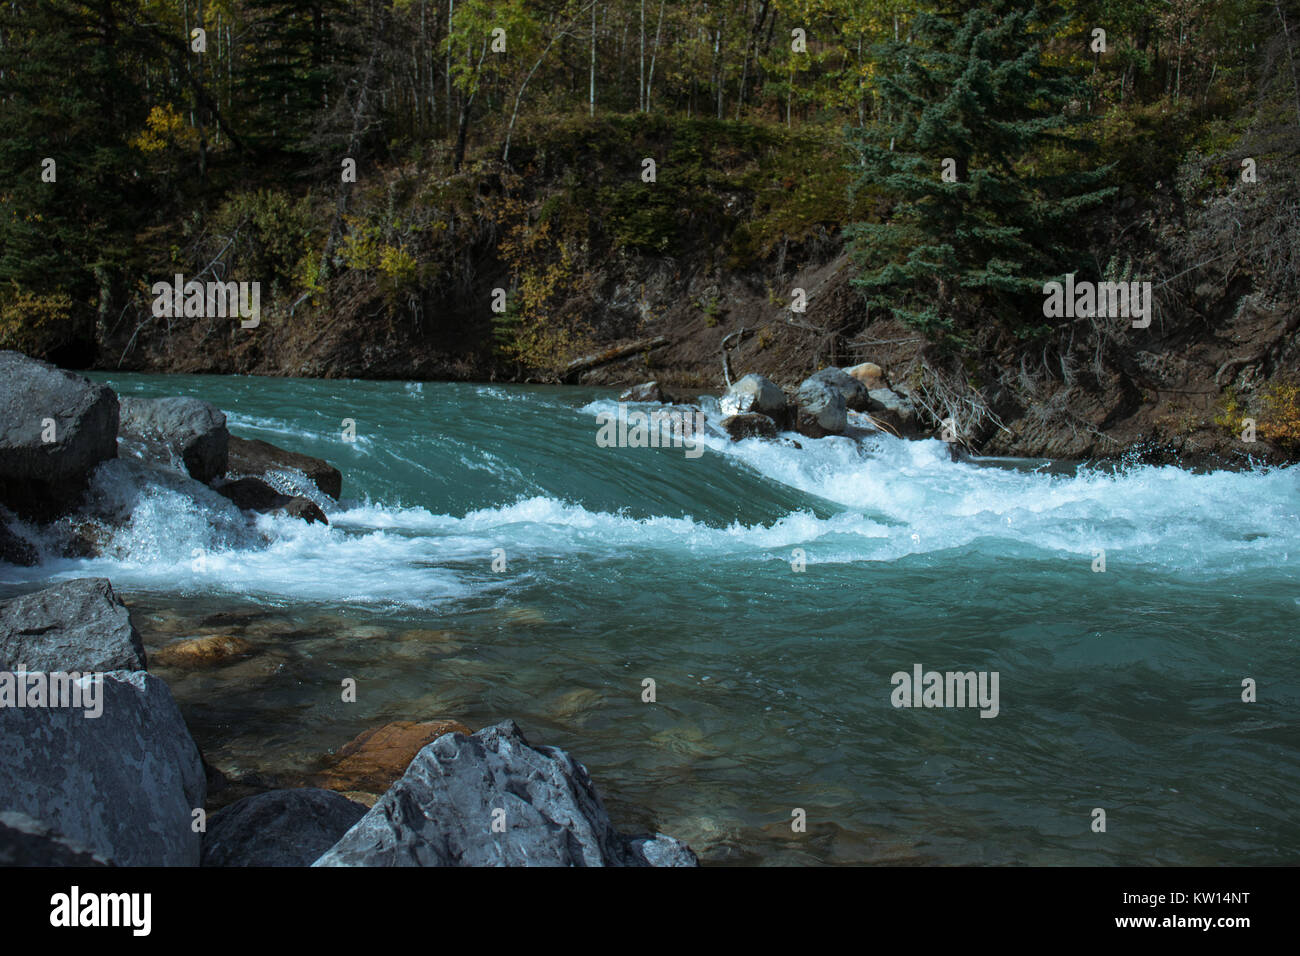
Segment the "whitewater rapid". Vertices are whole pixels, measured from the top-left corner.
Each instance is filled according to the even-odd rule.
[[[344,474],[351,496],[338,503],[316,494],[331,523],[329,527],[263,514],[250,524],[230,503],[210,491],[153,485],[117,462],[102,467],[91,493],[130,509],[130,520],[111,534],[101,557],[74,560],[49,556],[40,568],[2,570],[6,583],[101,575],[126,588],[185,592],[214,591],[282,600],[429,607],[507,585],[489,566],[494,549],[502,549],[516,567],[536,559],[675,556],[709,563],[744,564],[791,560],[796,548],[807,563],[880,563],[973,548],[993,559],[1027,556],[1086,564],[1102,553],[1111,572],[1142,568],[1189,575],[1229,575],[1253,570],[1288,571],[1300,528],[1300,471],[1294,468],[1196,474],[1172,467],[1081,468],[1068,474],[951,461],[945,444],[935,440],[909,441],[882,434],[861,444],[847,438],[798,439],[802,447],[753,439],[735,443],[711,431],[703,458],[683,463],[680,449],[662,449],[633,459],[624,449],[596,447],[595,417],[618,407],[610,398],[573,407],[557,402],[545,408],[566,444],[553,450],[579,473],[591,463],[627,472],[632,486],[669,464],[699,505],[683,515],[657,514],[653,492],[629,500],[646,513],[586,507],[580,489],[540,485],[513,456],[510,441],[469,441],[431,434],[394,441],[380,431],[359,435],[353,456],[397,455],[411,474],[410,500],[451,461],[468,474],[481,473],[518,490],[492,506],[451,512],[419,503],[371,500],[363,469]],[[720,517],[717,500],[750,490],[736,484],[736,473],[804,500],[773,520],[744,523]],[[329,435],[274,416],[232,413],[231,429],[283,442],[322,441]],[[488,401],[521,398],[507,390],[488,389]]]

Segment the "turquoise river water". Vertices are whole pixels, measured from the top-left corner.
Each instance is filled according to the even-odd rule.
[[[186,634],[231,632],[257,645],[255,657],[212,671],[165,673],[205,756],[228,773],[305,773],[361,730],[387,720],[458,719],[476,728],[511,716],[533,742],[567,747],[587,766],[619,827],[667,832],[691,843],[706,863],[1119,864],[1300,863],[1300,646],[1300,469],[1198,474],[1171,468],[1074,469],[1019,463],[953,463],[939,441],[800,439],[803,447],[709,437],[700,458],[676,449],[598,447],[596,413],[617,408],[611,392],[593,389],[112,374],[97,376],[125,395],[195,394],[226,410],[232,432],[328,459],[344,473],[343,501],[325,504],[330,527],[263,515],[251,526],[223,499],[136,488],[110,469],[96,479],[97,494],[136,496],[132,521],[115,534],[104,557],[0,570],[9,593],[57,578],[106,575],[131,606],[150,647]],[[895,708],[893,673],[923,670],[998,672],[998,714],[990,720],[973,707]],[[340,700],[345,677],[358,680],[357,703]],[[1106,810],[1106,832],[1093,832],[1094,808]],[[1243,703],[1243,679],[1253,679],[1258,700]],[[806,812],[807,832],[791,829],[795,809]],[[343,441],[344,418],[355,420],[355,442]],[[654,680],[655,702],[643,701],[644,679]]]

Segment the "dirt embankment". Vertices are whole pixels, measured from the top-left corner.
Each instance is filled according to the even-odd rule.
[[[1129,331],[1129,347],[1090,364],[1078,355],[1056,360],[1068,375],[1008,376],[1017,356],[983,356],[970,377],[1003,384],[983,391],[993,421],[966,439],[972,450],[987,455],[1073,459],[1118,458],[1193,466],[1237,466],[1294,461],[1297,454],[1256,433],[1254,443],[1241,440],[1247,408],[1236,397],[1244,378],[1260,392],[1295,368],[1295,310],[1257,308],[1247,295],[1226,310],[1214,327],[1154,321],[1149,329]],[[928,360],[926,343],[918,334],[895,321],[868,316],[851,281],[855,271],[849,254],[832,238],[800,262],[745,272],[691,271],[675,261],[637,258],[596,269],[584,295],[572,297],[565,307],[598,320],[601,346],[661,336],[668,344],[598,366],[569,379],[583,384],[618,387],[656,379],[670,396],[684,400],[725,389],[723,343],[732,380],[754,371],[791,390],[820,367],[875,361],[896,386],[915,385]],[[431,336],[405,324],[339,322],[313,327],[280,317],[253,332],[196,325],[135,353],[131,366],[155,371],[255,374],[279,376],[473,380],[514,378],[482,348],[482,318],[465,312],[456,335]],[[790,308],[800,289],[808,302],[803,313]]]

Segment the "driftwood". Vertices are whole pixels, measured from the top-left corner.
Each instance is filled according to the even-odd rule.
[[[730,389],[732,385],[728,354],[729,344],[733,338],[743,341],[746,336],[753,334],[753,330],[742,326],[740,329],[725,336],[721,343],[722,365],[726,387]]]
[[[562,373],[562,381],[571,382],[584,372],[635,354],[667,346],[670,340],[663,336],[656,336],[605,350],[601,352],[579,358],[567,364]]]

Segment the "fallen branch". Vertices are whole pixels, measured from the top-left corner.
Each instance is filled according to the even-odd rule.
[[[563,381],[570,382],[582,373],[637,353],[664,347],[671,343],[664,335],[651,338],[638,340],[626,345],[614,347],[601,352],[579,358],[566,365],[561,376]]]
[[[749,330],[742,326],[740,329],[727,335],[722,339],[721,346],[723,370],[726,386],[729,390],[732,384],[729,364],[728,351],[728,343],[734,338],[738,337],[742,340],[746,335],[751,334],[753,330]]]

